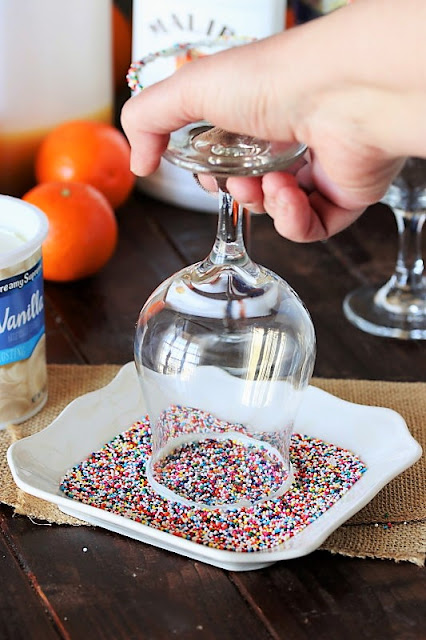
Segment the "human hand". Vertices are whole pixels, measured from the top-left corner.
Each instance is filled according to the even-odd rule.
[[[346,227],[369,205],[379,200],[400,168],[405,155],[419,153],[398,134],[390,116],[405,104],[398,85],[393,87],[393,77],[383,73],[382,62],[376,70],[370,60],[384,44],[378,35],[365,56],[368,60],[351,62],[362,29],[366,29],[366,13],[378,13],[383,2],[370,3],[360,1],[319,20],[267,39],[196,60],[180,68],[172,77],[146,89],[128,101],[123,110],[122,123],[132,147],[132,170],[139,175],[147,175],[156,169],[167,145],[170,132],[188,123],[205,119],[224,129],[266,139],[305,142],[312,151],[312,161],[293,176],[279,172],[256,178],[231,178],[226,186],[237,200],[255,212],[265,210],[273,217],[278,232],[295,241],[310,241],[324,239]],[[381,34],[386,34],[384,13],[380,24]]]

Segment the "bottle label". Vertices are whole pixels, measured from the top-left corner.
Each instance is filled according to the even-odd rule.
[[[180,42],[192,42],[220,36],[238,34],[242,36],[264,37],[280,31],[284,28],[287,1],[283,0],[245,0],[242,7],[242,0],[217,0],[213,3],[196,0],[163,0],[157,3],[144,0],[133,0],[133,34],[132,41],[133,59],[135,60],[149,53],[157,51]]]
[[[29,358],[38,342],[45,332],[44,317],[43,283],[42,268],[42,260],[40,259],[34,266],[23,272],[0,281],[0,366]]]

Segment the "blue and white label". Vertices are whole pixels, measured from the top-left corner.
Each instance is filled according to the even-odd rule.
[[[42,264],[41,258],[32,268],[21,273],[0,281],[0,366],[29,358],[38,342],[45,333]]]

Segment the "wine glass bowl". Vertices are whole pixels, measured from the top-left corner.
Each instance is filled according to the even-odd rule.
[[[293,290],[276,275],[237,252],[230,260],[215,265],[215,256],[184,269],[162,284],[153,294],[141,311],[135,338],[135,358],[152,425],[152,456],[148,464],[147,477],[157,491],[164,494],[164,485],[168,488],[167,496],[194,506],[202,501],[203,506],[233,508],[281,495],[293,480],[289,459],[289,445],[295,413],[312,372],[315,349],[315,339],[309,315]],[[177,497],[175,473],[168,479],[164,467],[170,468],[170,458],[184,446],[197,441],[196,454],[202,449],[208,472],[210,464],[217,467],[220,457],[211,444],[219,438],[228,445],[229,456],[220,472],[215,472],[217,483],[213,485],[211,474],[201,500],[197,488],[198,478]],[[249,452],[242,468],[251,463],[251,471],[236,473],[230,459],[241,460],[241,447]],[[209,447],[200,447],[204,442],[209,441]],[[187,468],[184,482],[189,482]]]
[[[424,273],[424,264],[422,256],[422,230],[426,215],[426,160],[412,157],[407,159],[401,171],[389,187],[382,201],[392,209],[396,220],[398,232],[398,254],[394,272],[388,281],[381,286],[369,285],[361,287],[347,295],[343,305],[344,313],[351,323],[366,332],[379,336],[410,340],[426,340],[426,279]]]
[[[205,259],[174,274],[154,291],[140,312],[135,337],[135,361],[151,424],[152,453],[147,464],[147,478],[156,492],[184,505],[206,509],[232,509],[253,505],[282,495],[294,480],[289,449],[295,415],[312,374],[315,357],[315,334],[309,313],[293,289],[277,274],[253,262],[247,253],[242,232],[243,209],[226,190],[227,176],[259,175],[275,169],[291,167],[306,151],[304,144],[279,144],[225,131],[205,122],[191,124],[172,134],[164,158],[193,173],[210,173],[218,179],[219,201],[217,234],[211,251]],[[179,45],[174,49],[180,53],[188,47]],[[212,47],[216,49],[224,43],[215,43]]]

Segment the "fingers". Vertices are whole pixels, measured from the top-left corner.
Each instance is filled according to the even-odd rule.
[[[264,196],[262,188],[262,182],[261,178],[249,177],[242,177],[236,178],[234,177],[227,180],[227,187],[229,191],[238,202],[242,204],[253,213],[261,213],[265,212],[265,208],[263,200]]]
[[[276,135],[283,140],[295,140],[288,119],[283,118],[282,91],[274,91],[277,75],[274,65],[281,69],[280,59],[281,41],[288,37],[285,32],[250,44],[236,47],[197,59],[179,68],[173,75],[145,89],[127,101],[122,110],[121,117],[122,126],[132,149],[132,170],[139,175],[147,175],[158,166],[160,157],[165,148],[170,133],[192,122],[207,120],[226,130],[270,139],[271,130],[277,128]]]
[[[320,163],[319,159],[314,155],[312,163],[307,171],[305,176],[311,175],[311,180],[316,190],[324,196],[327,201],[332,202],[342,209],[353,210],[363,209],[367,206],[379,201],[385,193],[390,183],[402,167],[403,162],[402,158],[389,158],[379,151],[368,151],[358,158],[356,152],[346,153],[341,157],[328,157],[324,159],[324,163]]]
[[[263,203],[263,194],[261,182],[261,178],[249,177],[231,177],[227,179],[226,187],[235,199],[252,213],[264,213],[265,209]],[[215,178],[207,174],[199,174],[197,178],[203,189],[212,192],[216,192],[218,188]]]
[[[273,218],[275,228],[280,235],[295,242],[311,242],[323,240],[341,231],[359,217],[363,211],[363,206],[355,209],[345,209],[328,200],[325,196],[314,190],[309,195],[299,186],[298,179],[292,175],[282,172],[275,172],[266,175],[259,179],[252,178],[248,179],[235,178],[229,179],[227,185],[229,190],[236,199],[248,208],[257,212],[264,210]],[[306,182],[310,181],[305,176]]]
[[[315,237],[316,227],[315,221],[308,235],[308,239],[304,241],[324,240],[338,233],[353,223],[364,211],[366,207],[361,207],[354,209],[346,209],[337,205],[329,200],[319,192],[316,191],[309,195],[309,201],[311,210],[313,215],[320,224],[323,231],[323,237]]]
[[[365,207],[346,209],[335,204],[315,189],[309,195],[299,186],[298,179],[289,174],[277,172],[265,175],[262,181],[265,209],[273,219],[275,227],[279,234],[295,242],[311,242],[324,240],[339,232],[357,219]],[[302,169],[306,183],[313,189],[306,172]]]
[[[132,147],[131,166],[136,175],[148,175],[157,168],[172,131],[197,120],[207,120],[224,129],[267,139],[288,140],[303,139],[313,151],[311,164],[293,167],[294,176],[279,171],[259,178],[228,178],[227,187],[236,200],[254,212],[267,211],[274,220],[275,227],[281,235],[298,242],[322,240],[338,232],[355,220],[366,207],[381,198],[391,180],[400,169],[400,160],[389,156],[380,148],[370,142],[358,117],[355,128],[346,89],[327,91],[317,83],[322,79],[316,71],[310,79],[319,92],[322,108],[318,108],[316,99],[306,100],[303,86],[312,66],[302,56],[305,74],[295,73],[292,65],[283,65],[282,61],[310,38],[320,21],[313,21],[313,27],[278,35],[253,44],[242,46],[196,60],[182,67],[170,77],[146,89],[128,101],[122,110],[122,125]],[[217,186],[212,178],[199,176],[201,184],[208,190],[216,190]],[[290,84],[292,89],[289,95],[286,89]]]
[[[197,174],[197,180],[200,184],[201,188],[212,193],[218,192],[218,187],[216,179],[212,176],[208,174]]]
[[[132,141],[131,145],[130,168],[133,173],[138,176],[147,176],[154,172],[159,166],[163,152],[167,148],[169,137],[168,135],[157,135],[135,129],[131,136]]]
[[[265,209],[273,219],[275,227],[279,234],[295,242],[310,242],[324,239],[328,235],[320,217],[316,215],[305,192],[300,188],[295,177],[285,173],[277,172],[263,176],[262,183]]]
[[[261,178],[244,178],[238,177],[228,178],[227,187],[235,199],[251,211],[257,213],[266,211],[272,218],[277,232],[284,237],[295,242],[306,243],[324,240],[341,231],[357,219],[363,211],[364,207],[345,209],[332,202],[314,188],[311,180],[303,167],[302,171],[305,185],[309,185],[309,195],[299,185],[299,178],[284,172],[276,172],[267,174]],[[199,175],[199,179],[204,188],[210,191],[217,191],[216,181],[209,175]]]
[[[157,169],[162,155],[167,146],[169,138],[169,132],[185,124],[184,119],[170,116],[169,120],[170,126],[163,126],[161,118],[155,115],[149,116],[153,110],[153,104],[158,99],[162,104],[163,100],[164,83],[160,83],[148,88],[139,94],[129,99],[123,107],[121,114],[121,122],[131,147],[131,169],[137,175],[144,176],[148,175]]]

